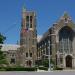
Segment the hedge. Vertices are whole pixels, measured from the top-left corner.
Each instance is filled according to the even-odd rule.
[[[18,68],[20,67],[5,67],[1,69],[4,69],[6,71],[36,71],[38,69],[34,67],[33,68],[25,67],[27,68],[22,67]]]
[[[63,70],[63,68],[57,67],[55,67],[54,70]]]
[[[48,68],[46,67],[39,67],[40,70],[48,70]]]

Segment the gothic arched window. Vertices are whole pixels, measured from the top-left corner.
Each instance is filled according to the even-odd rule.
[[[62,28],[59,32],[59,51],[62,52],[66,52],[67,53],[72,52],[72,47],[73,35],[73,31],[70,27],[66,26]]]

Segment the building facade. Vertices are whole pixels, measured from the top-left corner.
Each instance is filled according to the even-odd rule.
[[[19,66],[18,61],[17,63],[18,57],[18,50],[16,49],[20,48],[20,45],[14,44],[0,44],[1,50],[1,52],[2,50],[8,64],[8,66],[14,66],[12,67],[16,66]],[[6,66],[7,66],[7,65],[6,64]]]
[[[40,61],[39,62],[39,63],[47,59],[49,59],[49,53],[50,55],[51,64],[54,64],[52,65],[57,66],[65,69],[66,68],[75,68],[75,25],[72,20],[70,16],[66,13],[64,13],[64,15],[55,23],[54,23],[52,27],[47,30],[47,32],[45,32],[41,39],[38,43],[37,45],[37,39],[36,22],[36,15],[34,11],[28,11],[24,8],[23,7],[22,16],[21,28],[20,35],[20,44],[18,45],[4,45],[0,44],[1,47],[2,45],[2,47],[1,51],[2,50],[6,56],[6,58],[9,64],[9,66],[17,66],[30,67],[34,67],[35,65],[36,60]]]
[[[75,68],[75,25],[72,20],[70,16],[66,13],[64,13],[64,15],[60,18],[58,22],[54,23],[52,27],[48,29],[49,30],[45,33],[40,41],[39,43],[38,41],[38,60],[44,59],[42,60],[48,59],[49,53],[50,51],[50,58],[54,63],[54,65],[59,67],[66,68]]]
[[[36,23],[36,16],[34,11],[28,11],[24,8],[23,7],[22,14],[22,20],[21,24],[20,39],[20,44],[18,45],[10,45],[6,44],[8,45],[3,45],[1,44],[0,46],[2,46],[2,49],[1,49],[4,53],[5,55],[6,53],[6,58],[9,64],[9,66],[17,66],[30,67],[34,67],[35,66],[35,62],[37,59],[37,38]]]
[[[22,14],[22,22],[21,26],[20,39],[20,53],[19,51],[20,55],[21,60],[20,58],[20,64],[23,66],[31,67],[35,65],[35,61],[37,60],[37,37],[36,24],[36,16],[35,12],[31,11],[27,11],[24,7],[23,9]]]

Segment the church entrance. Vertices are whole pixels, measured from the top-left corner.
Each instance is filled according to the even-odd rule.
[[[68,68],[72,68],[72,56],[68,55],[66,57],[66,67]]]
[[[27,62],[27,66],[31,67],[32,63],[31,60],[28,60]]]

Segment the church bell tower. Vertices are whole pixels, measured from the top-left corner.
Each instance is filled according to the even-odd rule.
[[[36,24],[36,16],[34,11],[27,11],[23,6],[22,15],[22,21],[21,26],[20,39],[20,47],[21,45],[20,50],[20,52],[21,56],[20,54],[21,58],[21,64],[22,66],[31,67],[35,66],[35,62],[37,57],[37,37]]]

